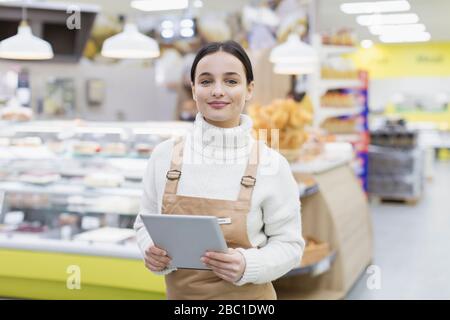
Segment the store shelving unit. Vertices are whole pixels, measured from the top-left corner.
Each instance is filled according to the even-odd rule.
[[[313,81],[311,82],[310,91],[315,109],[315,119],[314,124],[316,128],[320,128],[327,119],[340,119],[344,121],[355,119],[357,124],[352,130],[352,132],[338,133],[329,132],[337,142],[348,142],[353,145],[355,152],[355,158],[352,164],[356,174],[359,176],[362,187],[367,191],[368,149],[369,138],[368,125],[368,74],[360,70],[358,78],[350,79],[345,79],[339,78],[335,79],[321,78],[321,69],[319,68],[313,76]],[[327,58],[353,52],[357,49],[355,46],[347,46],[323,45],[320,35],[315,35],[313,38],[313,45],[319,54],[321,61],[325,61]],[[337,106],[329,106],[321,104],[321,97],[331,90],[338,90],[343,94],[353,95],[359,97],[357,104],[351,107]]]
[[[362,86],[362,82],[358,79],[352,79],[348,80],[344,79],[322,79],[321,81],[320,88],[320,92],[322,93],[326,93],[326,91],[337,89],[350,88],[359,88]]]

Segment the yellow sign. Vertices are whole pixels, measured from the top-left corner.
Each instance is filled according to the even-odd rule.
[[[370,79],[382,78],[405,77],[445,77],[450,76],[450,42],[436,42],[434,43],[388,44],[375,45],[369,49],[359,48],[356,52],[349,55],[359,69],[368,70]]]

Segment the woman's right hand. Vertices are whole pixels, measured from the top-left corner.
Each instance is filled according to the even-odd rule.
[[[148,269],[155,272],[161,271],[168,267],[172,259],[168,256],[166,251],[162,249],[155,246],[150,246],[145,252],[145,264]]]

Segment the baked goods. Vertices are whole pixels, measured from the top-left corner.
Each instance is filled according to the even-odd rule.
[[[359,78],[359,74],[357,70],[338,70],[328,66],[324,65],[321,70],[321,77],[324,79],[346,79],[355,80]]]
[[[286,154],[293,150],[298,151],[302,144],[306,141],[308,136],[305,130],[308,125],[312,124],[313,118],[313,106],[308,96],[304,96],[301,102],[297,102],[292,99],[277,99],[267,106],[263,106],[256,104],[249,106],[248,113],[253,120],[253,133],[256,139],[266,140],[268,145],[275,148],[279,148],[281,152]]]
[[[301,266],[305,266],[317,263],[326,257],[330,254],[330,245],[326,242],[322,242],[310,236],[304,236],[305,242],[305,249],[302,258],[301,262]]]
[[[60,141],[48,141],[46,144],[46,145],[48,149],[56,154],[61,154],[65,152],[66,150],[66,146],[64,142]]]
[[[11,145],[21,147],[37,147],[42,145],[43,143],[41,138],[37,137],[33,137],[29,136],[31,137],[18,138],[12,139],[11,144]]]
[[[344,108],[351,108],[356,106],[357,104],[356,98],[354,95],[337,92],[327,92],[326,94],[321,97],[321,106],[323,107]]]
[[[5,138],[1,137],[0,140],[0,147],[8,147],[10,144],[10,140],[9,138]]]
[[[331,118],[327,119],[322,123],[321,127],[329,133],[341,134],[350,133],[354,133],[357,131],[361,121],[360,122],[359,117],[349,117],[347,118]]]
[[[36,172],[33,172],[31,173],[25,173],[19,176],[19,181],[38,185],[45,185],[59,181],[62,177],[58,174],[54,173]]]
[[[78,215],[70,213],[61,213],[58,217],[58,225],[60,226],[75,225],[80,222],[78,221],[80,220]]]
[[[352,46],[356,45],[357,40],[355,32],[351,29],[343,28],[341,29],[340,29],[335,32],[329,32],[331,33],[324,32],[322,35],[322,43],[325,45],[335,45]]]
[[[118,143],[108,143],[104,145],[101,151],[102,153],[110,156],[125,156],[127,153],[127,149],[125,144],[120,142],[116,142]]]
[[[118,187],[124,182],[124,178],[123,176],[119,174],[107,173],[103,173],[99,172],[101,173],[93,173],[88,175],[84,177],[83,181],[85,186],[95,188],[100,187],[107,187],[111,188]]]
[[[141,156],[145,156],[145,157],[149,156],[153,149],[153,148],[150,144],[146,143],[138,143],[135,145],[135,149],[138,155]]]
[[[97,142],[89,141],[77,141],[73,146],[73,151],[75,154],[82,155],[94,155],[101,151],[101,146]]]
[[[16,106],[12,107],[6,107],[2,109],[0,109],[0,120],[19,121],[28,121],[32,119],[32,117],[33,113],[31,108],[22,107]]]

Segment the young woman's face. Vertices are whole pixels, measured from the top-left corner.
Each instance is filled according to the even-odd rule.
[[[194,100],[196,101],[198,110],[202,113],[206,121],[216,126],[227,128],[239,125],[240,115],[247,101],[251,99],[254,85],[253,82],[247,85],[246,75],[244,66],[240,60],[231,54],[219,50],[218,52],[204,56],[198,63],[196,68],[195,81],[192,85],[192,89]]]

